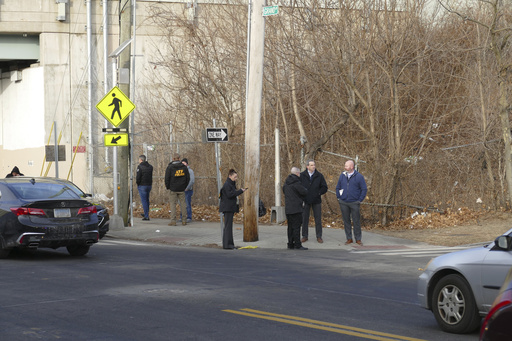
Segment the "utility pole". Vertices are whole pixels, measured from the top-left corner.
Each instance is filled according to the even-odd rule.
[[[263,14],[263,8],[265,4],[265,0],[253,0],[249,5],[250,20],[249,41],[248,76],[246,92],[245,164],[245,173],[244,186],[249,189],[244,195],[244,229],[243,238],[244,242],[253,242],[258,240],[258,216],[260,173],[260,128],[263,80],[264,35],[265,21]]]
[[[118,190],[119,206],[119,215],[123,218],[124,226],[128,226],[128,214],[130,207],[130,190],[129,178],[130,154],[129,147],[122,147],[118,149],[118,185],[114,184],[114,191]],[[131,56],[130,49],[126,48],[119,56],[119,89],[128,97],[130,97],[130,76]],[[132,7],[130,2],[126,2],[125,6],[120,9],[120,43],[129,40],[131,36]],[[129,130],[130,120],[124,120],[118,127]]]

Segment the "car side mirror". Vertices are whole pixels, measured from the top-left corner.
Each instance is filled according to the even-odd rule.
[[[512,238],[509,236],[502,235],[502,236],[497,237],[495,241],[495,245],[500,249],[508,251],[510,250],[512,242],[511,243]]]

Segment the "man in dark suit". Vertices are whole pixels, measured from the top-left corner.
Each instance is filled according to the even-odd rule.
[[[315,160],[308,160],[306,164],[306,170],[300,174],[300,178],[303,185],[308,191],[307,195],[304,201],[305,205],[304,206],[302,228],[302,238],[301,242],[306,242],[308,239],[308,228],[310,213],[311,209],[314,215],[316,236],[318,242],[323,243],[322,235],[321,204],[321,195],[325,194],[328,188],[324,177],[316,168]]]

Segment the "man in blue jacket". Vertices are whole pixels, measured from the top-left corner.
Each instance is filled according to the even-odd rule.
[[[340,207],[343,219],[345,232],[347,241],[346,241],[345,245],[353,244],[352,229],[352,222],[353,224],[354,235],[357,244],[362,246],[363,244],[361,240],[362,237],[360,221],[360,203],[365,199],[367,192],[367,188],[365,180],[362,174],[361,174],[354,169],[355,164],[353,160],[348,160],[345,164],[345,170],[340,176],[336,188],[336,194]]]

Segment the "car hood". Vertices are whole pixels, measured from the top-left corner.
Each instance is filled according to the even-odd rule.
[[[433,259],[426,270],[429,271],[438,271],[444,269],[457,269],[462,272],[465,266],[475,264],[480,264],[485,258],[487,254],[491,249],[494,243],[490,243],[489,245],[463,250],[453,252],[439,256]]]

